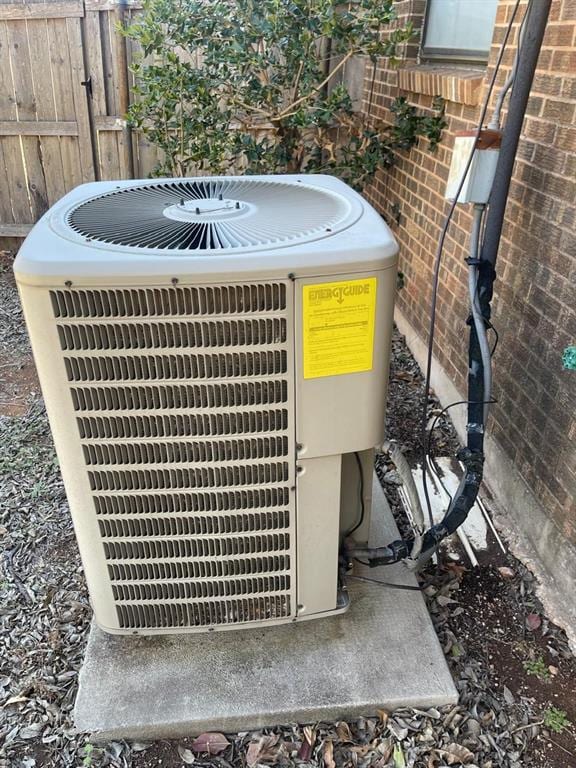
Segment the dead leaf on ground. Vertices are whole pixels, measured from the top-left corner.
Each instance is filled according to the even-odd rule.
[[[334,752],[333,741],[327,740],[324,744],[323,752],[323,756],[325,768],[337,768],[334,760]]]
[[[341,742],[346,743],[352,741],[352,737],[350,729],[347,723],[343,721],[336,723],[336,733],[338,738]]]
[[[452,572],[458,580],[461,580],[467,571],[466,567],[457,563],[449,563],[445,566],[445,570]]]
[[[503,578],[510,579],[514,578],[515,574],[515,571],[511,568],[506,566],[502,566],[497,568],[498,571]]]
[[[178,745],[177,750],[181,760],[186,764],[189,765],[193,764],[195,762],[195,758],[193,753],[191,750],[180,745]]]
[[[465,765],[471,763],[474,759],[474,755],[468,748],[456,743],[451,743],[444,748],[437,750],[444,758],[448,765],[454,765],[459,763]]]
[[[534,631],[540,627],[542,622],[541,617],[535,613],[531,613],[526,616],[526,621],[525,619],[526,626],[529,630]]]
[[[350,752],[359,756],[365,756],[371,749],[372,748],[368,745],[363,745],[365,746],[354,746],[350,748]]]
[[[385,710],[381,709],[377,709],[376,711],[378,716],[380,720],[385,725],[387,721],[389,716],[387,712]]]
[[[313,746],[316,740],[316,732],[314,728],[310,726],[305,726],[303,730],[304,736],[307,742],[312,746]]]
[[[509,706],[513,705],[515,702],[515,698],[512,692],[508,687],[504,685],[503,688],[503,695],[506,702]]]
[[[377,745],[377,750],[382,756],[381,760],[386,764],[388,763],[389,759],[392,754],[393,748],[390,739],[384,739]]]
[[[26,702],[30,700],[27,696],[17,695],[8,699],[2,706],[5,707]]]
[[[228,747],[229,743],[225,736],[220,733],[206,732],[197,737],[193,742],[191,746],[193,751],[196,752],[206,753],[210,755],[218,755]]]
[[[272,734],[265,735],[250,743],[246,755],[246,759],[247,765],[251,767],[259,763],[273,763],[277,760],[279,749],[278,745],[279,739],[279,735]]]
[[[316,739],[316,734],[315,729],[309,726],[305,726],[303,730],[305,739],[298,753],[298,758],[305,762],[309,761],[312,754],[313,746]]]

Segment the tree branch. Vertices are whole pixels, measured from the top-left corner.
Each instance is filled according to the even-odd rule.
[[[277,121],[290,116],[297,111],[295,108],[322,90],[334,76],[356,52],[355,50],[350,50],[341,60],[319,85],[315,86],[310,92],[297,99],[289,105],[277,115],[271,118],[271,121]]]

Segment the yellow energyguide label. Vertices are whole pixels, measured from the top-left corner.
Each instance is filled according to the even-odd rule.
[[[305,379],[369,371],[373,366],[373,357],[377,278],[371,277],[357,280],[303,285],[303,374]]]

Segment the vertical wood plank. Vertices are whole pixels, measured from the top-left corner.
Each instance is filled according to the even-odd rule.
[[[10,199],[11,191],[9,184],[7,171],[4,158],[3,142],[0,138],[0,225],[5,224],[9,224],[14,222],[14,218]]]
[[[139,173],[142,178],[150,177],[158,163],[158,155],[156,147],[148,141],[144,135],[139,133],[138,151],[139,159]]]
[[[137,178],[145,178],[150,176],[154,172],[159,160],[159,153],[157,148],[152,144],[148,140],[141,131],[133,131],[133,142],[135,162],[135,169],[134,173]],[[128,41],[128,59],[130,63],[143,59],[143,49],[136,40],[130,38]],[[132,102],[138,99],[133,90],[137,80],[136,76],[130,71],[129,92],[129,101]],[[139,12],[132,10],[129,13],[129,22],[133,23]]]
[[[87,11],[84,20],[84,41],[86,52],[86,57],[88,68],[88,74],[92,81],[92,102],[93,112],[95,116],[103,116],[107,115],[106,106],[105,87],[102,54],[102,47],[99,16],[99,11]]]
[[[141,49],[133,38],[126,38],[127,72],[128,77],[127,84],[128,95],[127,93],[128,104],[134,103],[135,98],[134,89],[136,77],[130,68],[140,54]],[[139,145],[140,139],[140,135],[138,131],[132,129],[131,136],[131,145],[132,149],[133,175],[136,178],[143,178],[144,174],[142,168]],[[135,16],[134,11],[128,11],[126,15],[126,22],[128,25],[134,22]]]
[[[112,131],[100,130],[98,133],[98,139],[101,176],[102,180],[116,180],[121,178],[121,171],[119,159],[117,136],[118,131]]]
[[[127,42],[118,29],[124,25],[124,18],[123,11],[118,7],[108,13],[108,22],[111,50],[111,57],[114,76],[114,98],[116,106],[116,112],[122,120],[126,120],[130,102],[128,62],[128,49]],[[134,162],[131,138],[131,130],[126,123],[121,132],[119,132],[117,138],[121,178],[131,178],[134,174]]]
[[[115,71],[112,53],[112,38],[115,34],[110,28],[110,12],[104,11],[99,14],[101,50],[104,78],[104,92],[106,104],[106,115],[113,116],[119,115],[119,105],[118,98],[117,77],[118,73]]]
[[[119,178],[124,179],[131,178],[132,174],[131,167],[131,155],[128,144],[129,138],[126,127],[121,130],[116,132],[117,149],[119,169]]]
[[[30,63],[36,114],[38,121],[52,121],[57,120],[57,115],[51,67],[46,65],[50,58],[50,43],[48,33],[48,19],[35,19],[27,21],[27,28],[30,51]],[[42,164],[46,188],[48,205],[52,205],[64,195],[66,190],[60,148],[60,138],[56,136],[41,136],[40,143]]]
[[[57,119],[61,121],[72,121],[77,120],[74,103],[71,65],[68,48],[68,41],[66,23],[66,19],[53,19],[48,22],[48,32],[53,79],[54,99]],[[69,191],[83,181],[82,172],[82,164],[79,144],[80,138],[69,136],[63,136],[59,139],[65,191]]]
[[[101,53],[103,66],[106,112],[107,116],[120,116],[120,111],[118,81],[119,73],[113,55],[113,41],[117,33],[111,29],[111,12],[105,11],[99,13]],[[100,131],[99,136],[101,178],[108,180],[113,180],[125,177],[122,159],[125,151],[121,148],[119,132]]]
[[[79,129],[78,146],[81,162],[81,174],[83,182],[94,181],[95,173],[86,93],[84,88],[81,84],[87,77],[84,64],[81,26],[81,20],[77,18],[66,19],[66,28],[68,43],[67,48],[70,61],[70,70],[72,82],[72,95],[76,119]]]
[[[7,217],[6,224],[14,223],[18,224],[32,221],[32,213],[26,180],[26,174],[20,138],[16,136],[1,136],[0,140],[4,162],[7,188],[9,192],[9,200],[3,213]],[[0,120],[18,120],[18,114],[10,64],[10,47],[8,37],[8,22],[0,22]]]
[[[23,162],[22,149],[19,137],[1,136],[0,145],[2,149],[3,162],[0,166],[0,183],[7,192],[1,195],[3,199],[1,211],[2,223],[21,223],[33,221],[26,181],[26,175]],[[8,25],[13,22],[0,22],[0,120],[13,121],[17,120],[16,100],[11,72],[8,32]]]
[[[18,119],[31,121],[36,120],[36,109],[31,71],[30,52],[26,21],[11,21],[8,26],[8,38],[10,51],[14,90],[17,100],[17,113]],[[32,209],[32,221],[37,220],[48,209],[48,201],[44,174],[42,163],[40,141],[37,137],[23,136],[20,140],[23,151],[26,170],[27,182]]]

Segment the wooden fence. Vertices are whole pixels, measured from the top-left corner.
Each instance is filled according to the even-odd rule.
[[[0,238],[25,236],[35,221],[68,190],[85,181],[148,176],[156,163],[156,152],[141,136],[132,134],[124,119],[132,94],[129,63],[134,53],[128,40],[118,33],[117,26],[124,18],[127,22],[140,6],[131,0],[119,3],[115,0],[22,0],[15,2],[0,1]]]
[[[136,42],[119,34],[118,25],[131,22],[142,6],[142,0],[0,0],[0,241],[24,237],[38,218],[64,194],[82,182],[126,178],[146,178],[158,163],[159,153],[139,132],[132,132],[124,119],[134,94],[134,79],[129,65],[139,53]],[[340,74],[346,81],[353,99],[360,105],[364,62],[352,60]],[[244,167],[241,161],[233,170],[240,173]]]

